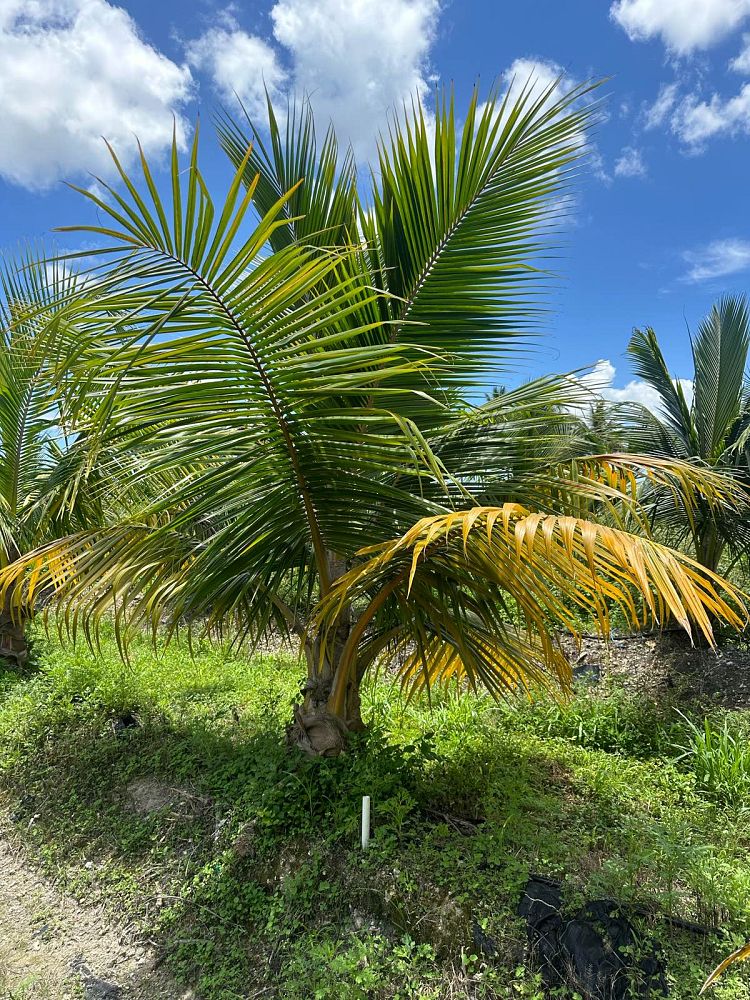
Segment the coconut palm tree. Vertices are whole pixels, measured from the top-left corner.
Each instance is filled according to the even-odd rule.
[[[750,384],[748,380],[748,350],[750,346],[750,318],[745,297],[729,296],[720,299],[700,325],[692,343],[693,373],[690,399],[682,383],[671,376],[656,335],[651,328],[634,332],[628,349],[635,373],[660,393],[661,411],[658,415],[645,413],[638,434],[638,447],[647,452],[670,456],[730,475],[745,488],[750,487]],[[695,512],[687,512],[671,493],[652,488],[643,501],[652,507],[654,521],[668,531],[675,544],[689,546],[700,563],[715,572],[726,555],[730,563],[746,555],[750,538],[750,505],[744,504],[741,510],[723,511],[698,503]]]
[[[105,476],[111,463],[129,461],[144,484],[142,500],[98,530],[83,530],[42,546],[0,577],[0,588],[31,604],[40,587],[52,588],[65,612],[92,626],[112,607],[125,642],[130,629],[200,621],[208,630],[233,620],[241,636],[256,640],[274,626],[299,635],[308,673],[289,737],[312,753],[336,753],[360,722],[359,684],[367,668],[399,652],[405,683],[418,686],[456,675],[499,694],[534,682],[567,681],[569,670],[554,630],[577,620],[572,608],[586,609],[606,632],[612,602],[634,617],[672,617],[709,635],[713,615],[741,623],[739,594],[685,557],[647,539],[633,485],[645,462],[654,478],[712,506],[733,503],[732,484],[688,464],[624,456],[571,459],[570,403],[579,403],[575,379],[547,378],[518,387],[479,407],[472,402],[485,384],[505,375],[539,314],[540,259],[550,250],[549,230],[561,190],[584,149],[583,135],[595,112],[586,87],[565,94],[526,87],[517,99],[473,96],[459,131],[451,98],[441,104],[432,127],[417,105],[383,141],[369,202],[361,196],[352,155],[340,155],[331,129],[318,149],[310,107],[290,108],[282,127],[272,112],[266,145],[260,128],[222,120],[219,135],[236,167],[225,200],[215,204],[199,170],[197,133],[185,166],[174,143],[168,193],[161,192],[143,155],[139,184],[114,160],[122,185],[83,191],[105,221],[78,229],[106,240],[82,294],[70,298],[65,319],[91,333],[83,357],[74,342],[60,364],[84,451],[95,446]]]

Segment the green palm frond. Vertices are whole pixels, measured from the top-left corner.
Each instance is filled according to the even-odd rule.
[[[397,321],[396,335],[420,344],[422,338],[454,357],[453,382],[462,386],[499,359],[509,339],[528,332],[539,313],[540,258],[549,252],[549,229],[571,168],[584,152],[584,134],[596,116],[597,106],[587,100],[594,87],[585,84],[563,95],[553,85],[537,91],[530,80],[517,96],[492,94],[482,105],[475,90],[460,132],[457,128],[453,96],[443,98],[432,126],[421,106],[415,105],[392,124],[388,137],[382,141],[377,174],[373,175],[374,203],[371,211],[362,211],[362,224],[377,284],[395,296],[387,302],[390,318]]]
[[[635,374],[658,391],[664,413],[664,421],[672,435],[679,453],[683,457],[697,454],[699,448],[697,434],[693,424],[690,408],[680,383],[675,381],[669,371],[655,333],[650,327],[644,330],[635,330],[628,347],[628,353]]]
[[[49,493],[51,480],[65,447],[55,374],[56,363],[61,341],[66,334],[65,303],[78,287],[77,277],[57,262],[36,255],[30,249],[16,261],[5,261],[0,272],[0,449],[0,563],[11,559],[55,529],[42,509]]]
[[[745,374],[750,343],[750,322],[746,300],[742,297],[725,297],[718,302],[701,324],[693,343],[694,377],[694,400],[693,411],[698,439],[698,454],[709,462],[718,462],[726,448],[727,441],[737,421],[743,414],[743,394],[746,378]]]
[[[220,142],[237,169],[244,163],[244,180],[261,215],[291,185],[302,179],[285,210],[300,217],[275,230],[271,241],[275,250],[294,242],[329,246],[364,239],[364,253],[354,258],[365,283],[390,293],[378,301],[380,318],[392,324],[389,338],[451,358],[433,392],[444,404],[446,392],[483,382],[482,368],[509,360],[509,352],[518,350],[519,336],[529,333],[539,315],[539,260],[549,252],[550,235],[571,170],[584,151],[584,135],[598,113],[587,84],[561,96],[554,85],[537,91],[532,80],[517,96],[492,94],[483,105],[475,91],[461,129],[457,126],[453,98],[444,96],[433,126],[419,104],[393,120],[387,137],[382,138],[379,161],[372,172],[373,200],[357,192],[356,175],[350,152],[340,158],[330,129],[318,153],[310,102],[292,105],[284,129],[269,102],[269,149],[263,143],[263,127],[248,119],[244,126],[223,115],[218,122]],[[415,385],[404,375],[405,396],[397,402],[424,428],[442,423],[440,407],[413,392]],[[251,138],[255,143],[254,151],[245,156]]]
[[[382,295],[362,282],[358,248],[342,247],[327,253],[291,242],[268,254],[270,235],[287,224],[286,209],[297,188],[285,193],[253,226],[250,210],[259,179],[245,187],[249,150],[236,172],[223,205],[214,203],[199,172],[196,136],[185,173],[174,143],[170,191],[163,197],[155,186],[146,158],[142,158],[140,188],[115,159],[125,193],[106,186],[107,198],[83,192],[109,220],[105,225],[81,227],[110,240],[101,257],[115,259],[90,278],[92,321],[106,315],[99,356],[81,363],[68,358],[76,397],[96,408],[87,420],[90,440],[104,439],[114,461],[113,441],[140,459],[141,478],[174,477],[174,486],[139,513],[143,517],[166,517],[171,527],[207,521],[217,527],[201,543],[207,589],[212,587],[209,567],[235,572],[234,597],[278,579],[280,568],[316,574],[325,590],[328,584],[327,552],[352,552],[366,539],[380,538],[426,512],[421,496],[398,486],[396,478],[441,480],[443,471],[415,422],[390,406],[394,392],[403,397],[402,379],[412,380],[424,399],[449,362],[430,349],[414,350],[391,339],[386,323],[367,319],[367,307]]]
[[[691,546],[698,560],[716,570],[727,552],[729,565],[744,557],[750,537],[750,504],[747,491],[750,486],[750,467],[747,449],[750,421],[747,399],[747,361],[750,342],[750,321],[744,297],[727,297],[720,300],[701,325],[692,343],[694,369],[692,402],[688,403],[682,384],[671,379],[655,334],[652,330],[634,332],[629,349],[636,373],[656,389],[660,398],[660,412],[644,418],[640,431],[633,438],[641,449],[681,458],[703,468],[712,468],[735,479],[746,494],[739,505],[729,512],[707,507],[691,513],[671,495],[650,484],[642,501],[665,536],[675,543]]]
[[[274,230],[269,239],[273,250],[280,250],[292,243],[307,243],[325,247],[349,245],[355,240],[357,231],[356,170],[351,149],[340,157],[335,133],[330,125],[318,146],[314,117],[309,100],[289,101],[284,126],[280,124],[272,102],[267,99],[267,120],[261,129],[243,109],[245,121],[241,123],[224,113],[217,118],[217,130],[220,143],[236,170],[242,169],[246,188],[254,187],[253,200],[259,214],[265,215],[290,192],[282,213],[288,224]]]

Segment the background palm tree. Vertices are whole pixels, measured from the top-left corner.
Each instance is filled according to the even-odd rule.
[[[332,130],[318,149],[309,106],[290,108],[282,130],[271,109],[268,147],[256,128],[222,120],[219,136],[237,168],[223,204],[215,204],[199,171],[197,134],[185,170],[173,144],[170,195],[162,196],[143,156],[141,188],[119,165],[122,191],[100,181],[104,195],[83,191],[109,221],[81,229],[107,239],[96,275],[68,302],[66,319],[85,332],[86,351],[74,341],[62,361],[68,410],[82,432],[81,453],[94,449],[105,477],[118,462],[138,471],[144,496],[98,530],[84,530],[42,547],[0,578],[28,603],[46,585],[75,619],[94,624],[112,606],[124,641],[129,629],[200,620],[209,628],[233,621],[241,635],[256,641],[273,625],[301,637],[309,671],[290,736],[313,753],[338,753],[349,731],[360,726],[359,684],[366,669],[399,650],[405,682],[418,685],[457,675],[497,693],[535,682],[566,681],[569,669],[554,632],[555,623],[576,624],[570,607],[584,608],[606,632],[612,601],[638,622],[642,614],[696,623],[709,637],[711,615],[740,624],[740,599],[683,557],[622,528],[626,518],[639,518],[634,471],[647,463],[654,477],[689,498],[698,486],[709,505],[731,503],[732,485],[689,465],[623,457],[571,460],[568,409],[581,400],[575,381],[553,377],[529,383],[479,407],[470,402],[480,387],[504,372],[540,311],[538,262],[547,247],[556,197],[584,148],[583,135],[594,113],[586,87],[561,96],[527,87],[517,100],[473,97],[459,133],[451,99],[440,106],[432,133],[417,106],[382,144],[371,202],[362,199],[351,153],[340,158]],[[585,518],[595,508],[614,522],[596,524]]]
[[[0,569],[48,539],[66,535],[72,528],[102,520],[92,496],[74,489],[75,463],[71,458],[53,375],[55,355],[59,348],[64,322],[60,305],[76,292],[76,280],[69,271],[53,261],[41,263],[30,253],[16,263],[9,263],[0,273],[0,492]],[[24,664],[29,654],[24,622],[32,609],[19,605],[12,614],[13,594],[7,590],[0,606],[0,656]]]
[[[659,393],[661,410],[658,416],[643,410],[641,426],[637,435],[637,447],[643,451],[675,457],[731,476],[745,488],[750,487],[750,385],[747,368],[750,339],[750,318],[745,297],[728,296],[719,300],[701,324],[692,342],[693,371],[692,396],[688,397],[682,382],[671,377],[655,333],[651,328],[634,331],[628,350],[635,373]],[[687,511],[676,496],[651,484],[643,501],[650,506],[654,520],[676,544],[689,546],[701,564],[716,572],[726,554],[728,565],[746,555],[750,541],[750,506],[746,501],[740,510],[729,511],[701,504],[693,511]]]

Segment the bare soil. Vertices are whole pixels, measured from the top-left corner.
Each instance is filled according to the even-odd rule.
[[[629,690],[656,697],[670,690],[686,701],[729,709],[750,709],[750,649],[739,645],[727,645],[715,650],[699,644],[693,645],[682,630],[660,634],[616,636],[606,643],[598,638],[584,638],[580,651],[570,641],[566,650],[576,672],[597,674],[602,678],[611,678]]]
[[[0,822],[0,1000],[168,1000],[188,1000],[193,994],[176,987],[163,970],[156,967],[156,955],[131,927],[117,925],[101,907],[86,907],[65,894],[35,869],[19,845],[15,844],[9,826]]]

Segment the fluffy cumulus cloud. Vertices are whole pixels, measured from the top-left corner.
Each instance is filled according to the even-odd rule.
[[[686,56],[699,49],[707,49],[733,33],[750,18],[750,0],[617,0],[610,9],[611,15],[628,33],[634,41],[660,37],[671,53]],[[644,123],[647,129],[663,127],[671,131],[690,153],[701,153],[711,139],[722,136],[729,137],[750,133],[750,84],[744,84],[737,93],[728,95],[706,93],[699,75],[693,74],[694,87],[677,81],[662,85],[655,102],[645,110]],[[730,61],[729,69],[750,76],[750,34],[745,33],[739,54]]]
[[[174,63],[144,40],[130,16],[121,8],[102,0],[0,0],[0,104],[3,120],[3,140],[0,146],[0,177],[30,188],[44,188],[63,178],[73,178],[85,171],[107,171],[111,164],[101,136],[112,141],[127,161],[135,133],[148,151],[159,152],[171,141],[174,120],[182,142],[187,126],[179,112],[191,95],[192,82],[189,68]]]
[[[732,137],[743,134],[750,134],[750,84],[744,84],[736,94],[730,97],[723,97],[716,93],[706,97],[689,92],[681,92],[677,82],[662,86],[654,103],[645,109],[644,124],[647,129],[664,127],[677,136],[689,153],[700,153],[705,149],[709,140],[718,137]],[[750,72],[750,54],[743,52],[748,57],[748,72]]]
[[[559,64],[546,60],[528,56],[515,60],[503,74],[503,80],[510,90],[512,98],[520,95],[522,89],[531,86],[533,94],[539,96],[557,83],[558,92],[567,93],[573,88],[574,82]]]
[[[424,98],[429,92],[428,60],[440,8],[440,0],[278,0],[270,10],[271,34],[264,38],[246,33],[237,24],[211,31],[188,46],[188,57],[195,66],[208,70],[220,92],[227,97],[232,89],[257,113],[265,85],[277,99],[285,92],[310,95],[319,123],[332,121],[341,139],[351,141],[359,158],[371,157],[378,132],[386,127],[389,112],[416,94]]]
[[[681,140],[695,152],[700,152],[711,138],[722,136],[735,136],[739,134],[750,134],[750,84],[745,84],[735,96],[724,98],[714,93],[709,100],[702,100],[691,94],[687,95],[677,107],[672,118],[671,127]]]
[[[614,387],[617,370],[609,359],[600,359],[590,372],[583,376],[581,380],[592,391],[606,400],[616,403],[639,403],[657,415],[662,411],[658,392],[646,382],[636,379],[631,380],[623,387]],[[692,398],[693,388],[691,379],[674,380],[681,385],[689,402]]]
[[[737,238],[730,238],[712,241],[700,249],[683,252],[683,259],[688,267],[683,279],[690,283],[704,282],[744,272],[750,270],[750,241]]]
[[[623,148],[619,157],[616,161],[614,167],[614,173],[616,177],[633,178],[643,178],[647,173],[641,150],[632,146],[628,146]]]
[[[273,48],[261,38],[244,33],[232,19],[228,19],[226,26],[212,29],[187,46],[187,57],[192,66],[207,73],[212,79],[221,97],[230,103],[236,96],[241,100],[249,114],[256,116],[261,115],[266,106],[267,93],[272,99],[278,99],[287,79],[287,74]]]
[[[638,41],[660,38],[670,51],[682,55],[701,49],[706,49],[720,41],[739,27],[750,14],[750,0],[615,0],[610,9],[611,17],[625,30],[630,38]]]

